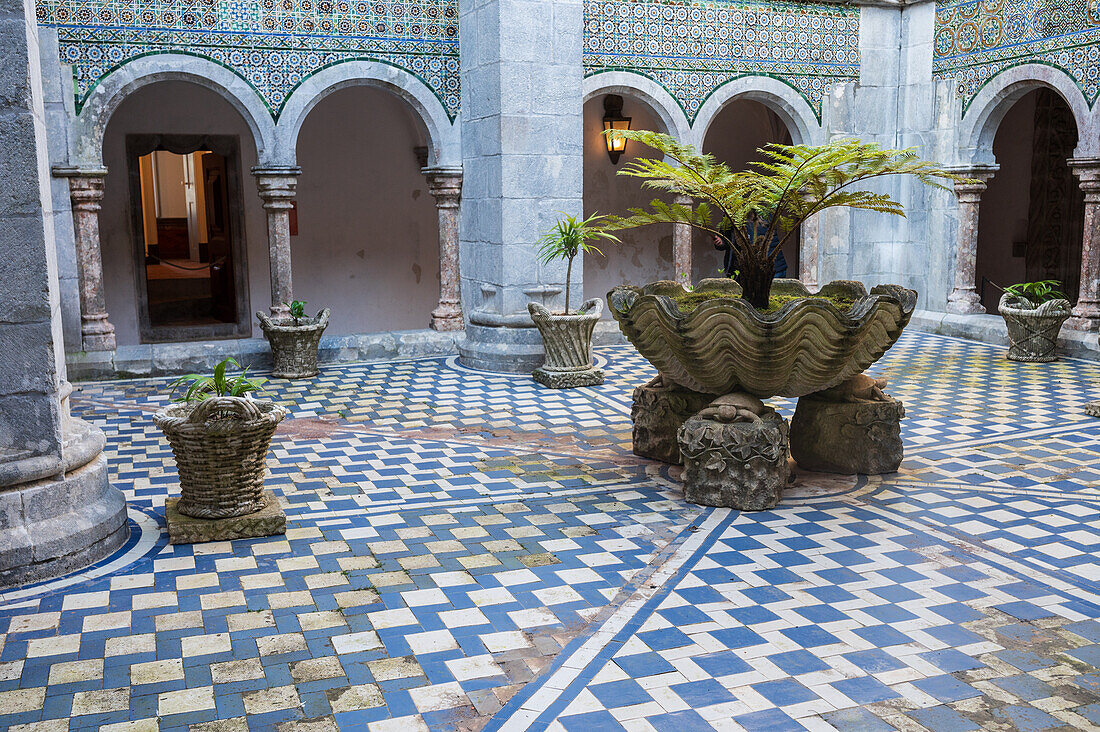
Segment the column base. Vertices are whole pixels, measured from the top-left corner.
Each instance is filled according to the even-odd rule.
[[[981,314],[986,314],[986,310],[978,301],[948,301],[946,308],[947,313],[964,315]]]
[[[112,325],[103,319],[96,319],[91,321],[85,321],[82,328],[81,338],[83,350],[87,352],[96,351],[113,351],[117,350],[116,334]]]
[[[444,332],[451,332],[464,330],[465,326],[463,316],[461,310],[455,309],[445,309],[441,307],[433,311],[429,326],[433,330]]]
[[[1100,311],[1094,306],[1087,306],[1083,307],[1079,305],[1073,309],[1073,315],[1065,321],[1064,325],[1069,328],[1081,331],[1096,331],[1100,326]]]
[[[530,374],[544,363],[545,354],[541,335],[535,327],[502,327],[471,324],[466,327],[466,338],[458,342],[461,365],[471,368],[502,373]]]
[[[102,454],[103,436],[98,429],[81,420],[69,418],[64,421],[64,473],[58,477],[36,479],[18,483],[8,480],[0,491],[0,588],[30,584],[66,574],[93,564],[118,549],[129,536],[126,502],[122,492],[108,483],[108,464]]]

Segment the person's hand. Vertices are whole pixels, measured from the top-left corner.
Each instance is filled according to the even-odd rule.
[[[723,242],[720,236],[716,235],[712,235],[712,241],[714,248],[719,249],[723,249]]]

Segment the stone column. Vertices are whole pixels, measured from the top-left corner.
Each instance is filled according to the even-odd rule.
[[[690,285],[692,281],[693,257],[693,230],[691,226],[684,224],[673,224],[673,257],[674,279],[685,286]],[[685,206],[692,206],[694,202],[692,198],[681,194],[674,197],[674,204]]]
[[[270,313],[275,316],[286,316],[289,312],[288,304],[293,301],[292,266],[290,239],[290,211],[294,205],[297,182],[302,169],[295,166],[279,167],[253,167],[252,172],[256,179],[259,195],[267,212],[271,298]]]
[[[1077,303],[1073,310],[1073,316],[1066,322],[1069,327],[1080,330],[1096,330],[1100,319],[1100,158],[1085,159],[1069,159],[1069,164],[1080,181],[1080,186],[1084,193],[1085,206],[1079,293]]]
[[[557,311],[564,307],[566,268],[565,262],[539,263],[537,240],[563,214],[582,214],[583,131],[582,0],[459,0],[463,182],[460,235],[462,284],[468,320],[465,339],[458,343],[463,364],[488,370],[530,373],[544,362],[542,341],[527,309],[529,301]],[[581,302],[583,267],[573,267],[571,302]]]
[[[947,312],[958,314],[977,314],[985,312],[976,287],[976,262],[980,198],[997,167],[959,169],[952,171],[975,180],[975,182],[955,184],[954,188],[958,201],[958,231],[957,235],[954,286],[948,297]]]
[[[0,588],[30,583],[76,570],[102,558],[124,543],[129,533],[123,493],[109,484],[102,431],[69,415],[65,402],[71,388],[65,381],[53,206],[50,189],[39,47],[33,0],[0,0],[0,48],[4,49],[3,90],[0,99],[0,129],[3,135],[0,157],[0,293],[0,453]]]
[[[423,172],[427,178],[430,193],[435,198],[438,214],[439,235],[440,295],[439,304],[431,315],[430,328],[439,331],[459,331],[464,327],[460,296],[459,243],[459,220],[462,183],[462,170],[457,168],[424,168]]]
[[[105,168],[62,167],[53,169],[54,176],[68,178],[73,216],[78,278],[80,296],[82,351],[112,351],[116,349],[115,329],[109,320],[104,297],[102,261],[100,240],[99,217],[104,191]]]
[[[819,251],[820,221],[817,214],[802,225],[800,233],[799,272],[799,280],[812,292],[818,288]]]

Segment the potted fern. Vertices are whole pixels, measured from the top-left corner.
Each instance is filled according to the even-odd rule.
[[[658,370],[664,383],[704,394],[748,393],[763,398],[777,395],[797,397],[831,388],[860,374],[892,346],[910,320],[918,293],[896,285],[879,285],[868,293],[860,282],[830,282],[814,295],[794,279],[774,279],[774,260],[807,219],[829,208],[844,207],[904,216],[904,208],[887,194],[857,190],[858,186],[889,175],[911,175],[926,184],[946,190],[944,183],[964,180],[935,164],[918,159],[911,150],[893,150],[857,140],[842,140],[821,146],[770,145],[758,151],[766,159],[738,172],[667,135],[646,131],[613,130],[608,133],[646,144],[661,154],[658,159],[635,158],[619,174],[642,179],[644,187],[693,199],[691,206],[654,200],[647,209],[630,209],[630,216],[609,218],[604,228],[619,230],[655,224],[679,223],[705,232],[733,249],[736,258],[735,279],[704,280],[690,290],[674,282],[659,282],[640,287],[617,286],[609,295],[611,311],[626,336]]]
[[[1061,283],[1053,279],[1035,282],[1020,283],[1005,288],[999,302],[999,311],[1006,323],[1010,343],[1006,359],[1023,362],[1048,362],[1057,360],[1055,352],[1061,327],[1071,314],[1071,304],[1060,290]]]
[[[293,379],[313,377],[318,373],[318,351],[320,338],[328,324],[330,310],[326,308],[313,318],[306,316],[304,301],[295,300],[287,305],[289,315],[280,317],[270,317],[263,313],[256,313],[262,329],[272,349],[273,361],[272,375],[277,378]]]
[[[172,392],[185,387],[184,393],[171,405],[153,415],[154,422],[165,434],[173,451],[180,478],[181,497],[176,507],[179,513],[196,518],[218,519],[252,514],[264,508],[263,483],[268,449],[276,427],[288,413],[287,409],[270,401],[252,399],[253,394],[262,391],[264,380],[249,377],[246,369],[234,375],[227,374],[229,366],[240,368],[235,359],[229,358],[218,364],[211,376],[192,374],[181,377],[171,384]]]
[[[594,245],[593,241],[618,241],[618,237],[602,228],[603,215],[594,214],[586,218],[565,215],[556,222],[555,226],[538,240],[539,249],[538,260],[544,264],[563,260],[567,262],[564,313],[554,313],[539,303],[528,303],[529,312],[543,339],[546,362],[533,373],[533,378],[539,383],[552,388],[563,388],[603,384],[603,371],[594,367],[592,352],[592,333],[603,312],[603,300],[595,298],[583,302],[575,314],[570,309],[571,274],[575,258],[582,253],[602,256],[602,252]]]

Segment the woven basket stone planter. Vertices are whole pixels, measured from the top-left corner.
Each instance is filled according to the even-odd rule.
[[[251,514],[264,508],[263,483],[266,465],[266,456],[275,429],[288,413],[287,409],[275,403],[239,397],[213,397],[199,402],[174,404],[156,413],[153,418],[156,425],[164,432],[174,453],[181,485],[181,498],[175,509],[184,515],[204,519],[220,519]]]
[[[301,318],[297,325],[291,317],[272,318],[262,313],[256,313],[272,351],[274,363],[272,377],[289,379],[306,378],[314,376],[319,372],[318,363],[318,350],[320,338],[328,323],[330,310],[326,308],[314,318]]]
[[[1022,362],[1049,362],[1057,360],[1056,351],[1058,335],[1064,322],[1071,316],[1071,304],[1065,299],[1051,300],[1036,306],[1027,298],[1006,292],[999,301],[999,311],[1006,323],[1010,345],[1005,357],[1010,360]]]
[[[895,285],[876,286],[868,293],[860,282],[838,281],[824,286],[818,294],[851,298],[856,301],[849,310],[841,310],[827,300],[810,298],[807,289],[796,280],[776,280],[772,294],[806,294],[774,312],[760,312],[732,293],[703,302],[690,312],[682,312],[670,295],[685,292],[680,284],[666,280],[640,287],[616,287],[609,295],[611,311],[628,340],[657,368],[665,385],[676,385],[695,392],[719,395],[743,391],[761,398],[774,396],[797,397],[834,387],[869,368],[895,343],[914,312],[917,292]],[[696,289],[701,292],[709,283],[703,280]]]
[[[539,383],[552,388],[565,388],[603,384],[604,376],[602,370],[594,368],[592,352],[592,334],[603,313],[603,301],[595,298],[583,303],[576,313],[567,315],[553,313],[540,304],[530,302],[528,307],[531,317],[542,336],[545,353],[545,363],[533,373],[533,378]]]

